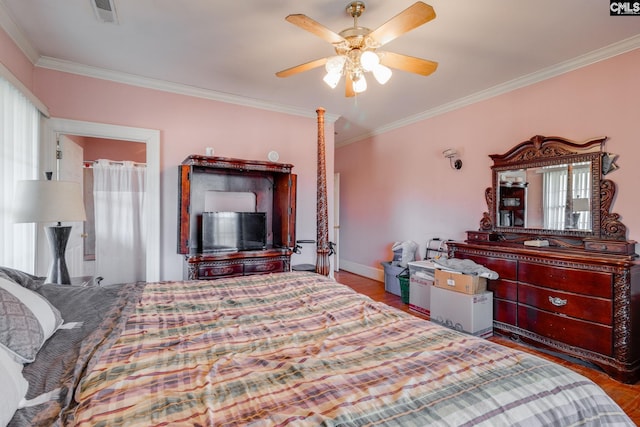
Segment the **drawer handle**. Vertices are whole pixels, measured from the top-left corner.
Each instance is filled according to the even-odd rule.
[[[567,300],[556,297],[549,296],[548,298],[551,303],[555,306],[559,307],[563,306],[567,304]]]

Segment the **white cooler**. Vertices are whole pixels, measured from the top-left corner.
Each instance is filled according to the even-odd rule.
[[[430,303],[431,289],[434,283],[435,265],[431,260],[424,260],[409,262],[408,265],[410,274],[409,289],[409,309],[428,316],[430,315]]]

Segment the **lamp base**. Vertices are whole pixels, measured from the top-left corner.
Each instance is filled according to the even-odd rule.
[[[65,253],[72,226],[53,226],[51,227],[46,227],[46,231],[49,243],[53,254],[53,259],[45,283],[50,283],[64,285],[70,285],[71,282],[65,259]]]
[[[579,228],[579,226],[580,212],[573,212],[572,215],[573,227],[575,228]]]

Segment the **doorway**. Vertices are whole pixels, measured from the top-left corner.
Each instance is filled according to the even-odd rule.
[[[146,280],[150,282],[160,280],[160,199],[159,154],[160,132],[156,130],[63,119],[52,118],[45,121],[45,127],[43,150],[43,157],[41,158],[42,170],[55,170],[57,141],[59,135],[74,135],[88,137],[138,142],[146,144],[146,156],[147,172],[145,194],[147,206],[145,213],[145,220],[147,228],[146,239]]]
[[[146,172],[146,144],[138,142],[88,137],[63,134],[58,137],[58,176],[61,180],[78,182],[82,188],[87,220],[73,225],[66,251],[66,259],[71,277],[102,277],[101,283],[108,284],[142,281],[146,280],[144,235],[146,226],[144,220],[144,184]]]

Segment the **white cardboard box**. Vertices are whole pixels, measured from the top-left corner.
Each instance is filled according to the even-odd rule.
[[[477,294],[466,294],[445,289],[440,288],[433,286],[431,289],[431,311],[430,320],[441,325],[467,333],[485,338],[493,335],[493,296],[492,292],[485,292]]]
[[[423,314],[429,316],[430,314],[430,296],[434,281],[435,266],[432,261],[424,260],[420,261],[409,262],[408,265],[410,271],[409,292],[409,309]]]

